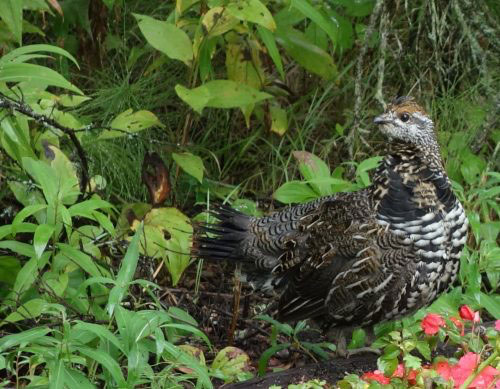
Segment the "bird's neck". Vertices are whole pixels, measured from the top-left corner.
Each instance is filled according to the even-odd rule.
[[[390,160],[405,164],[414,164],[417,166],[424,167],[433,171],[442,171],[444,174],[444,168],[437,141],[433,140],[423,145],[418,145],[400,142],[391,142],[388,147],[386,154],[386,160]]]

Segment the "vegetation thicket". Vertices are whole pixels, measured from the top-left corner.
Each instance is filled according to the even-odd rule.
[[[278,322],[265,313],[266,297],[249,291],[233,278],[232,267],[193,260],[189,254],[194,222],[210,220],[205,210],[215,201],[224,201],[249,214],[260,215],[282,205],[309,201],[333,193],[356,190],[370,185],[370,171],[376,167],[384,144],[370,121],[396,95],[413,95],[424,105],[436,123],[446,169],[470,222],[469,238],[461,262],[459,282],[431,306],[402,321],[377,325],[378,369],[340,377],[337,383],[316,379],[289,386],[304,388],[413,387],[498,387],[500,356],[500,246],[499,67],[500,4],[494,0],[409,1],[357,0],[177,0],[173,2],[128,0],[3,0],[0,23],[0,387],[61,388],[204,387],[243,380],[298,363],[331,357],[335,346],[324,340],[308,341],[313,331],[304,321],[292,325]],[[364,346],[365,333],[357,329],[349,347]],[[444,341],[453,346],[454,354],[445,358],[439,348]]]

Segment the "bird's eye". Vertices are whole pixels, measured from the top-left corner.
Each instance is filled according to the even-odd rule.
[[[407,122],[410,118],[409,114],[405,112],[400,115],[400,119],[404,122]]]

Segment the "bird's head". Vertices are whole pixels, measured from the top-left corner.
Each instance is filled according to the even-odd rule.
[[[374,123],[380,126],[380,131],[391,140],[419,146],[430,147],[434,148],[437,144],[433,122],[422,107],[417,104],[411,97],[398,97],[388,106],[385,112],[374,119]]]

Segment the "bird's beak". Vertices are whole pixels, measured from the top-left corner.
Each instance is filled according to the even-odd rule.
[[[390,123],[392,122],[392,116],[388,113],[384,113],[374,118],[373,123],[379,125]]]

